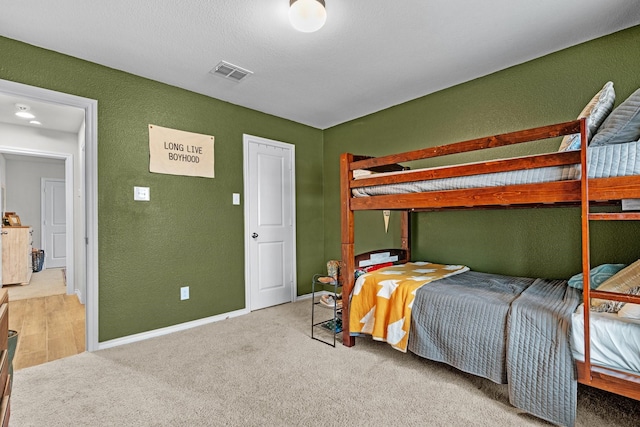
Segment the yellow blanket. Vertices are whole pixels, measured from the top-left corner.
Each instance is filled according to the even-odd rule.
[[[446,265],[423,262],[415,262],[383,268],[360,276],[356,281],[351,298],[349,314],[350,335],[369,334],[376,340],[388,342],[395,349],[406,352],[411,321],[411,310],[417,289],[429,282],[468,271],[469,267],[458,265]]]

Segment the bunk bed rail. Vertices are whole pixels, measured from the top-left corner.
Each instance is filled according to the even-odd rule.
[[[376,167],[455,154],[486,149],[558,137],[561,136],[580,133],[581,122],[586,119],[581,119],[563,123],[539,127],[470,140],[451,144],[437,146],[390,155],[370,158],[351,162],[348,168],[352,171],[358,169],[370,169]]]
[[[540,154],[492,160],[456,165],[434,167],[410,171],[406,170],[398,162],[414,161],[541,140],[579,133],[585,118],[568,122],[475,139],[447,145],[443,145],[391,155],[372,158],[352,155],[346,160],[342,174],[342,192],[345,193],[343,203],[349,203],[348,208],[352,210],[387,209],[403,209],[420,210],[450,208],[475,208],[479,206],[515,206],[520,205],[543,206],[536,201],[543,199],[546,204],[563,203],[579,204],[580,200],[580,180],[570,180],[546,183],[544,188],[532,184],[510,185],[505,192],[505,187],[494,187],[398,194],[383,196],[352,198],[350,191],[359,188],[378,185],[393,184],[504,172],[568,165],[580,165],[580,151],[570,151]],[[374,174],[353,180],[353,171],[363,169],[378,172],[383,170],[402,171],[384,175]],[[570,200],[566,195],[574,195]]]

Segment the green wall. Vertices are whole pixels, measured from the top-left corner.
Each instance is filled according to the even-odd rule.
[[[306,126],[119,71],[0,37],[0,78],[98,100],[98,219],[99,249],[99,342],[245,308],[244,280],[243,206],[232,206],[232,192],[243,193],[243,132],[296,145],[297,249],[298,295],[310,292],[309,277],[324,268],[323,235],[322,131]],[[156,125],[215,136],[215,179],[149,174],[148,123]],[[134,202],[132,195],[134,185],[150,187],[151,203]],[[190,286],[190,300],[179,301],[179,286]]]
[[[633,28],[570,48],[325,130],[324,168],[325,172],[325,254],[328,258],[340,256],[339,178],[338,159],[341,152],[370,155],[388,154],[575,119],[589,100],[609,80],[614,82],[618,104],[640,86],[640,25]],[[413,219],[413,258],[448,263],[465,263],[475,270],[516,275],[563,278],[580,271],[580,219],[578,209],[559,209],[467,211],[416,214]],[[640,225],[629,222],[608,222],[592,224],[592,263],[611,262],[630,262],[640,258]],[[356,213],[356,253],[399,243],[397,214],[393,214],[389,234],[385,236],[381,212]],[[526,154],[558,149],[559,140],[498,149],[498,157],[514,154]],[[467,154],[462,160],[479,160],[478,154]]]

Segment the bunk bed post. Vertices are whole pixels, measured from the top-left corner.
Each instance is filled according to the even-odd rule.
[[[353,179],[353,174],[349,167],[350,164],[353,160],[353,155],[348,153],[343,153],[340,158],[340,188],[341,210],[341,233],[342,281],[343,307],[342,309],[343,345],[350,347],[355,346],[355,337],[350,336],[349,319],[349,298],[355,282],[354,221],[354,213],[350,206],[351,192],[349,182]]]
[[[405,251],[406,255],[406,262],[411,261],[411,219],[410,210],[403,210],[401,213],[401,248]]]
[[[581,118],[580,123],[581,153],[581,219],[582,241],[582,259],[583,281],[583,300],[584,304],[583,308],[584,324],[584,368],[582,372],[578,372],[578,377],[588,384],[592,381],[591,368],[590,345],[590,256],[589,217],[590,207],[588,181],[587,160],[587,132],[586,118]]]

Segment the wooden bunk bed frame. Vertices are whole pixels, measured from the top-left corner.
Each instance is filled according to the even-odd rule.
[[[583,291],[585,307],[589,307],[591,297],[640,304],[640,296],[591,290],[590,283],[589,222],[593,220],[640,220],[640,212],[592,213],[590,207],[597,205],[619,205],[622,199],[640,198],[640,176],[587,179],[587,129],[586,118],[574,121],[411,151],[379,157],[358,156],[348,153],[342,154],[340,159],[341,213],[341,243],[343,295],[350,295],[355,282],[355,272],[359,259],[354,252],[354,212],[361,210],[397,210],[401,212],[401,249],[392,252],[399,256],[399,262],[411,260],[410,249],[410,212],[450,209],[481,209],[577,206],[581,208]],[[581,168],[581,179],[573,180],[456,190],[373,196],[356,198],[352,197],[352,189],[367,186],[464,176],[571,164],[579,164]],[[404,169],[399,163],[556,137],[580,133],[581,150],[534,155],[469,164],[423,169],[408,173],[352,179],[354,170],[365,169],[379,172]],[[640,401],[640,376],[592,364],[590,354],[590,310],[584,309],[584,331],[585,339],[584,362],[576,361],[578,382],[635,399]],[[343,298],[343,345],[350,347],[355,345],[355,337],[350,336],[349,319],[349,297]]]

